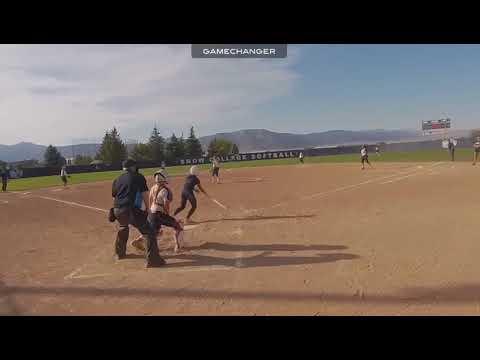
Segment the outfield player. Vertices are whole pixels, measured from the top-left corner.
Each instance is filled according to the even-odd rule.
[[[61,171],[60,176],[63,183],[64,187],[66,187],[68,182],[67,179],[68,174],[66,169],[66,165],[63,165],[61,169]]]
[[[212,183],[214,183],[216,178],[216,182],[218,185],[219,181],[219,178],[220,162],[218,158],[219,157],[214,156],[212,159]]]
[[[191,218],[197,207],[197,203],[194,191],[199,192],[194,188],[197,187],[204,195],[209,196],[202,187],[200,181],[198,177],[198,167],[194,165],[190,169],[189,175],[187,176],[181,196],[181,203],[180,207],[175,210],[174,217],[186,208],[187,201],[191,203],[191,208],[188,213],[186,219],[185,223],[194,223]]]
[[[368,156],[368,150],[366,145],[363,145],[361,149],[361,156],[362,170],[366,169],[365,168],[364,163],[366,162],[370,167],[372,166],[369,161]]]
[[[473,165],[476,165],[476,163],[478,159],[480,151],[480,136],[477,136],[475,141],[473,145],[474,150],[473,161]]]
[[[304,156],[303,152],[300,152],[299,156],[299,160],[303,165],[304,161]]]
[[[454,161],[455,151],[455,143],[453,139],[451,137],[448,141],[448,147],[451,157],[451,161]]]
[[[9,175],[9,171],[8,168],[0,168],[0,174],[2,181],[2,192],[6,192],[7,191],[7,187]]]
[[[171,190],[168,186],[168,180],[164,171],[161,170],[154,173],[155,185],[151,188],[149,196],[150,208],[150,212],[148,216],[148,221],[154,232],[156,237],[161,234],[161,225],[173,228],[175,231],[174,237],[175,241],[175,247],[174,251],[178,252],[181,246],[180,240],[183,234],[183,227],[180,221],[177,221],[174,217],[170,216],[170,205],[173,199],[173,194]],[[132,245],[138,249],[144,251],[143,236],[141,236],[132,242]]]

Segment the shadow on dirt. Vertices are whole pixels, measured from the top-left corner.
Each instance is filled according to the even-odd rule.
[[[19,315],[21,315],[21,312],[19,308],[12,297],[11,298],[12,293],[9,292],[4,290],[9,288],[1,279],[0,281],[0,316]]]
[[[4,296],[17,295],[53,295],[51,294],[70,296],[130,297],[171,298],[181,298],[223,299],[227,297],[237,300],[255,300],[288,301],[294,302],[303,301],[310,302],[327,301],[339,304],[346,303],[403,304],[407,301],[427,302],[436,301],[440,303],[477,303],[480,299],[480,284],[466,284],[447,288],[441,287],[407,289],[403,292],[391,295],[385,294],[367,294],[360,296],[355,294],[320,292],[308,293],[296,291],[264,291],[222,290],[162,288],[143,288],[139,289],[123,287],[107,288],[69,286],[59,287],[37,286],[0,286],[0,295]],[[154,271],[161,271],[161,269],[154,269]]]
[[[138,254],[132,253],[128,253],[125,257],[124,259],[145,259],[145,255]]]
[[[185,250],[207,250],[230,251],[236,252],[243,251],[319,251],[342,250],[346,250],[348,247],[341,245],[309,245],[287,244],[235,244],[211,242],[207,242],[200,246],[194,247],[186,247]]]
[[[226,258],[202,255],[194,254],[179,254],[166,257],[166,259],[176,259],[187,260],[186,262],[169,264],[167,262],[167,267],[172,268],[192,267],[201,266],[222,266],[236,268],[278,267],[277,266],[299,265],[316,264],[333,262],[343,260],[351,260],[358,259],[359,256],[352,254],[337,253],[329,254],[319,254],[316,256],[267,256],[271,254],[270,250],[260,254],[248,257],[234,258]]]

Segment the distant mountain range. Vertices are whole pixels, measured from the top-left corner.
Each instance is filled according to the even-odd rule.
[[[263,129],[250,129],[218,134],[198,138],[205,150],[210,141],[215,138],[222,138],[236,143],[241,152],[290,149],[299,148],[346,145],[365,143],[390,142],[415,141],[425,140],[420,131],[410,130],[373,130],[357,131],[335,130],[323,132],[304,134],[278,133]],[[11,162],[32,159],[42,160],[46,146],[25,142],[13,145],[0,145],[0,160]],[[101,144],[79,144],[67,146],[56,146],[62,155],[67,158],[79,155],[95,156]],[[450,130],[449,135],[457,137],[468,136],[469,130]],[[134,145],[129,143],[127,148],[131,149]],[[442,137],[438,135],[429,139]]]
[[[380,130],[354,131],[336,130],[316,133],[304,134],[278,133],[262,129],[244,130],[227,133],[220,133],[213,135],[200,138],[202,145],[206,147],[213,138],[223,138],[237,144],[241,152],[269,150],[278,150],[292,148],[298,148],[324,146],[330,146],[354,144],[354,143],[405,140],[420,137],[421,133],[415,131],[405,130]]]

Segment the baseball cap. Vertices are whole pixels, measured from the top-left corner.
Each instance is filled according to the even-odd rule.
[[[157,170],[153,175],[156,182],[168,182],[167,174],[162,170]]]
[[[198,167],[195,165],[191,167],[190,170],[190,174],[193,175],[198,175]]]
[[[123,169],[127,169],[129,168],[137,165],[137,162],[135,160],[131,159],[128,159],[126,160],[122,163]]]

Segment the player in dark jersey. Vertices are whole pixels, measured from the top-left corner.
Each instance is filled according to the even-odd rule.
[[[180,207],[175,210],[174,215],[175,216],[186,208],[187,201],[191,203],[191,208],[187,215],[186,219],[186,223],[194,223],[190,219],[197,207],[197,202],[193,191],[198,191],[194,188],[197,187],[204,194],[208,197],[209,196],[202,187],[199,180],[198,175],[198,167],[193,165],[190,169],[190,175],[187,176],[181,196],[181,203]]]
[[[451,161],[454,161],[455,157],[455,144],[454,139],[450,138],[448,141],[448,147],[451,157]]]
[[[146,214],[149,210],[148,187],[144,176],[138,172],[138,167],[136,162],[131,159],[127,159],[123,164],[124,173],[114,180],[112,187],[112,196],[114,199],[114,206],[109,215],[109,221],[115,220],[119,223],[119,227],[115,244],[115,252],[118,260],[126,258],[126,248],[129,236],[129,225],[134,225],[146,239],[146,267],[157,267],[165,265],[165,260],[160,257],[157,242],[155,238],[154,232],[147,220]],[[146,211],[139,209],[136,200],[139,193],[143,204],[145,205]]]
[[[7,187],[9,175],[9,171],[8,168],[0,168],[0,175],[2,182],[2,192],[6,192],[7,191]]]

